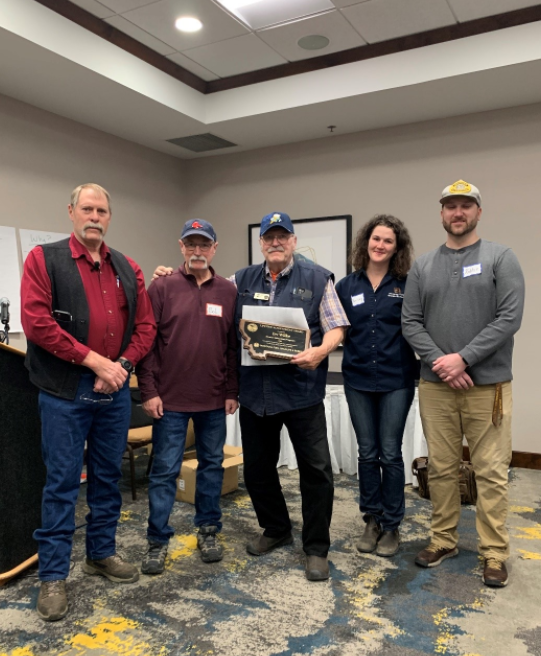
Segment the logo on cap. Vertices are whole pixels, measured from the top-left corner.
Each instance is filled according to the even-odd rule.
[[[280,214],[274,214],[270,220],[270,224],[277,223],[282,221]]]
[[[203,228],[203,225],[197,221],[194,221],[191,225],[192,228],[198,229]]]
[[[449,187],[449,193],[454,194],[466,194],[472,191],[470,184],[462,180],[459,180]]]

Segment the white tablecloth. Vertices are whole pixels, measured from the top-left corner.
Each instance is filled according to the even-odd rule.
[[[348,474],[357,474],[357,443],[350,417],[343,386],[339,385],[328,385],[326,389],[325,407],[328,438],[333,472],[338,473],[342,471]],[[416,387],[415,396],[406,423],[402,450],[405,466],[406,483],[417,483],[412,479],[411,464],[415,457],[427,455],[427,448],[421,424],[419,412],[418,391]],[[297,463],[294,451],[285,426],[281,433],[281,450],[278,466],[287,465],[289,469],[297,469]],[[227,417],[227,434],[226,445],[241,446],[241,440],[239,418],[239,412]]]

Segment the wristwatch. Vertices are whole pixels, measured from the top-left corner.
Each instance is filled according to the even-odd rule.
[[[132,363],[128,360],[125,358],[120,358],[117,360],[125,370],[129,373],[133,372],[134,367]]]
[[[467,368],[469,365],[469,364],[466,359],[462,356],[461,356],[463,361]]]

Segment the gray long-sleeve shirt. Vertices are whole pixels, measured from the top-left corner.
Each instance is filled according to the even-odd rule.
[[[513,335],[518,331],[522,319],[524,300],[524,279],[518,260],[509,247],[479,239],[475,244],[456,250],[450,249],[444,245],[418,258],[408,276],[402,311],[402,327],[404,336],[421,359],[421,378],[439,383],[440,378],[431,371],[434,360],[445,354],[458,353],[469,363],[468,372],[475,384],[490,384],[512,380]]]

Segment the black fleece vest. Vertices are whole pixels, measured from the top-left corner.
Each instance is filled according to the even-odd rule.
[[[89,320],[89,309],[81,276],[78,269],[77,262],[72,256],[68,238],[54,243],[42,246],[48,275],[51,281],[52,301],[52,310],[59,310],[67,312],[71,315],[72,321],[58,321],[59,325],[82,344],[86,344],[88,340]],[[70,400],[75,398],[81,374],[92,370],[63,360],[28,340],[25,364],[30,373],[30,381],[40,389],[56,396]],[[118,251],[110,249],[112,266],[120,278],[126,295],[129,311],[128,320],[119,355],[125,350],[131,339],[135,321],[137,293],[137,283],[135,273],[125,256]]]

